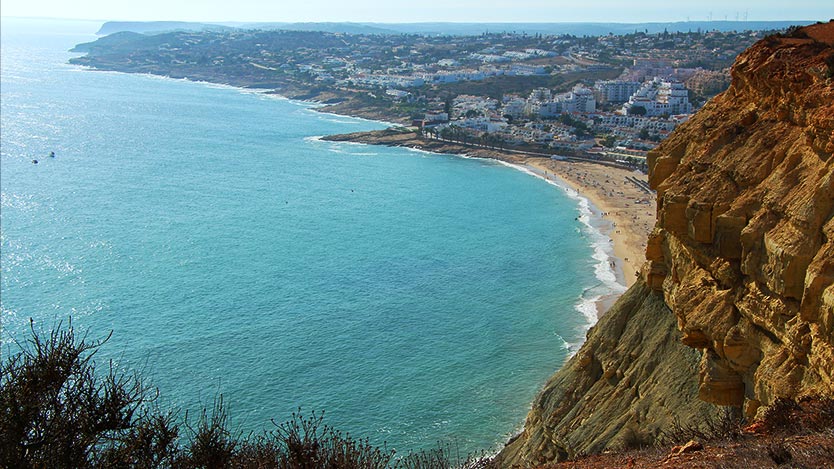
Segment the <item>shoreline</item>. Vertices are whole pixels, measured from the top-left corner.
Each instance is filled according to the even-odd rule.
[[[576,200],[580,216],[576,218],[589,231],[590,235],[599,238],[596,242],[591,241],[591,246],[595,253],[590,257],[598,262],[594,266],[595,276],[600,283],[598,286],[587,289],[583,294],[579,303],[575,305],[575,309],[587,318],[589,328],[593,326],[628,288],[622,268],[623,264],[618,258],[613,248],[612,236],[614,231],[613,226],[604,216],[603,211],[599,209],[591,199],[568,183],[565,179],[554,173],[548,173],[533,162],[528,161],[521,165],[512,164],[497,160],[501,163],[540,179],[563,190],[569,198]],[[591,298],[584,296],[593,290]],[[589,304],[593,304],[593,311],[588,310]],[[603,292],[593,291],[602,287]]]
[[[566,343],[569,357],[577,353],[581,345],[585,342],[587,333],[634,281],[632,272],[636,272],[644,258],[645,249],[635,250],[632,240],[642,237],[641,242],[647,239],[648,231],[643,235],[638,232],[628,232],[634,228],[626,223],[628,217],[617,218],[616,204],[607,204],[603,193],[598,197],[578,179],[571,177],[571,172],[559,166],[551,167],[552,163],[576,165],[575,168],[586,168],[600,172],[613,171],[624,174],[630,171],[584,162],[568,163],[483,148],[470,148],[437,142],[414,141],[410,144],[373,142],[358,138],[352,143],[408,147],[418,151],[467,156],[495,160],[520,167],[535,175],[534,167],[545,172],[545,180],[566,189],[570,188],[576,192],[578,198],[584,199],[591,208],[591,212],[604,220],[614,223],[608,231],[599,230],[603,235],[607,235],[613,251],[606,253],[608,260],[613,261],[612,270],[616,281],[625,287],[613,289],[596,275],[598,282],[608,291],[596,292],[587,298],[588,288],[574,301],[573,308],[587,319],[583,332],[575,343]],[[367,120],[386,125],[400,120],[361,112],[356,114],[345,112],[343,108],[337,110],[325,103],[301,99],[274,92],[263,92],[250,88],[226,84],[219,85],[234,88],[243,93],[256,93],[276,99],[289,100],[314,112]],[[497,453],[524,428],[525,422],[521,413],[517,426],[510,435],[505,435],[497,443]],[[322,140],[351,142],[349,139],[342,140],[326,135]],[[593,269],[598,270],[599,259],[594,258],[591,262],[596,263]],[[561,370],[567,358],[555,368]],[[205,81],[204,85],[210,86],[218,84]],[[652,227],[655,221],[652,215],[649,223]],[[589,229],[600,229],[586,223]],[[524,407],[529,410],[533,401]],[[602,266],[607,267],[607,261]]]
[[[588,225],[590,230],[598,230],[609,237],[613,253],[605,253],[611,260],[617,283],[626,288],[619,292],[612,288],[595,300],[597,320],[608,310],[625,290],[633,284],[645,259],[645,242],[654,223],[654,215],[650,212],[635,214],[628,204],[615,203],[610,191],[602,190],[602,181],[611,182],[605,172],[613,172],[619,176],[640,174],[645,182],[645,175],[624,169],[585,161],[563,161],[497,149],[464,146],[456,143],[422,139],[413,132],[405,130],[406,119],[384,113],[382,109],[355,107],[351,95],[340,96],[331,92],[298,94],[299,90],[262,89],[239,84],[213,82],[208,80],[172,77],[146,72],[139,74],[154,78],[190,82],[208,86],[233,89],[243,93],[251,93],[294,102],[307,108],[312,112],[373,122],[389,126],[386,130],[323,136],[318,138],[327,141],[373,145],[398,146],[432,153],[489,159],[515,166],[558,186],[565,190],[572,190],[591,205],[591,212],[600,219],[611,223],[611,229],[602,229]],[[117,73],[135,73],[115,70],[105,70],[77,64],[79,68],[95,71],[111,71]],[[631,200],[638,199],[633,191],[616,191]],[[396,136],[407,135],[411,138],[390,138],[392,134]],[[650,206],[654,196],[646,194]],[[630,186],[620,186],[615,189],[623,189]]]
[[[601,213],[603,218],[613,223],[609,235],[612,241],[616,267],[621,273],[624,284],[628,287],[633,285],[645,260],[645,242],[654,224],[655,219],[651,209],[653,197],[648,194],[635,200],[649,200],[643,210],[626,200],[634,201],[636,196],[623,194],[622,198],[611,196],[604,186],[600,186],[603,173],[591,174],[596,168],[589,167],[593,163],[570,163],[554,160],[530,161],[530,165],[553,174],[578,193],[587,198]],[[606,168],[606,173],[614,168]],[[574,165],[573,169],[567,166]]]
[[[633,285],[645,260],[646,241],[655,221],[654,208],[654,196],[630,180],[647,181],[647,176],[641,173],[620,168],[583,161],[554,160],[549,158],[527,156],[500,150],[468,146],[436,140],[428,140],[417,136],[415,132],[402,129],[389,129],[381,131],[361,132],[320,137],[326,141],[373,145],[396,146],[434,153],[495,160],[508,165],[560,187],[573,197],[586,200],[593,218],[598,218],[610,227],[597,227],[587,223],[588,229],[597,230],[607,237],[611,250],[607,253],[617,284],[624,288],[620,291],[612,285],[606,285],[608,291],[595,299],[597,319],[603,315],[627,288]]]

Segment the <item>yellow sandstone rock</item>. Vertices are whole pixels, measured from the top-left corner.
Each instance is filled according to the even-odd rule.
[[[528,466],[563,460],[575,455],[613,449],[634,434],[652,439],[675,420],[695,422],[716,410],[711,404],[738,406],[751,418],[780,397],[796,397],[806,394],[834,395],[834,121],[834,21],[804,28],[790,37],[768,37],[741,54],[732,68],[732,86],[709,103],[648,156],[650,186],[657,191],[657,224],[647,243],[642,279],[630,288],[590,332],[581,350],[549,381],[531,408],[523,433],[509,442],[497,459],[505,466]]]

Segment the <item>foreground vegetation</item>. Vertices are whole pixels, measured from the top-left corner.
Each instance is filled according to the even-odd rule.
[[[78,336],[71,325],[46,334],[33,331],[18,353],[7,357],[0,370],[0,468],[80,468],[103,467],[175,468],[285,468],[292,469],[335,468],[400,468],[404,469],[485,468],[498,466],[500,462],[483,457],[460,456],[451,445],[439,445],[436,449],[400,456],[393,450],[372,445],[367,439],[357,439],[325,424],[323,415],[294,413],[289,419],[260,434],[242,435],[231,429],[222,396],[196,416],[160,409],[156,404],[157,393],[138,374],[121,372],[111,361],[103,370],[94,360],[97,350],[109,339],[91,340],[85,335]],[[677,467],[735,467],[745,461],[753,466],[796,463],[800,467],[823,467],[817,465],[834,459],[834,399],[829,397],[792,400],[778,399],[761,421],[745,427],[736,412],[723,412],[714,420],[697,424],[677,422],[664,432],[660,442],[649,441],[637,433],[623,442],[622,452],[586,457],[554,467],[652,467],[669,462]]]
[[[487,467],[491,462],[485,458],[461,458],[450,445],[401,457],[394,451],[372,445],[368,440],[356,439],[325,424],[323,415],[294,413],[289,420],[261,434],[242,435],[232,431],[221,396],[210,409],[203,409],[195,419],[186,412],[182,419],[177,412],[161,410],[156,404],[157,392],[142,381],[141,375],[121,372],[111,361],[103,370],[93,360],[97,351],[108,338],[90,341],[86,335],[79,336],[71,326],[45,334],[32,330],[31,337],[20,346],[20,352],[5,359],[0,376],[0,467],[13,468],[163,467],[168,468],[388,468],[410,469],[460,467]]]

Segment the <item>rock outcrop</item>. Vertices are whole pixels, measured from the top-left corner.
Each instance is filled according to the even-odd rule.
[[[647,243],[643,280],[630,289],[590,332],[583,348],[551,379],[533,405],[522,434],[508,444],[498,458],[506,465],[531,465],[622,446],[626,438],[653,438],[672,418],[693,422],[710,412],[709,405],[738,406],[751,418],[779,397],[795,397],[807,394],[834,395],[834,138],[834,21],[766,38],[740,55],[732,69],[732,84],[649,155],[650,184],[657,192],[657,224]]]
[[[675,315],[685,344],[701,351],[699,398],[718,405],[742,406],[751,418],[759,407],[779,398],[811,393],[834,394],[834,179],[834,22],[802,28],[786,37],[771,37],[756,44],[739,57],[732,70],[733,81],[729,90],[712,101],[650,156],[650,183],[657,192],[658,221],[647,254],[646,280],[665,300]]]
[[[509,443],[498,457],[505,466],[525,466],[563,460],[585,454],[652,441],[677,418],[687,421],[704,419],[713,407],[697,399],[700,353],[681,344],[675,317],[665,304],[661,294],[653,291],[641,281],[637,281],[589,332],[585,345],[548,382],[529,412],[523,433]]]

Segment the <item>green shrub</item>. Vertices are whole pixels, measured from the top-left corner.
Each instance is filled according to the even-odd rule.
[[[163,412],[156,405],[157,394],[136,375],[118,371],[112,361],[104,372],[97,370],[93,359],[97,351],[109,338],[93,341],[77,336],[71,324],[64,330],[60,325],[47,336],[31,328],[31,337],[3,363],[0,376],[0,468],[56,468],[124,467],[189,469],[204,468],[355,469],[407,468],[411,469],[459,467],[472,469],[489,467],[489,458],[462,458],[447,445],[434,450],[411,454],[400,460],[395,459],[395,452],[340,432],[325,424],[323,413],[304,417],[299,409],[289,420],[262,434],[244,437],[230,430],[228,414],[221,396],[192,423],[186,413],[183,423],[178,423],[177,412]]]

